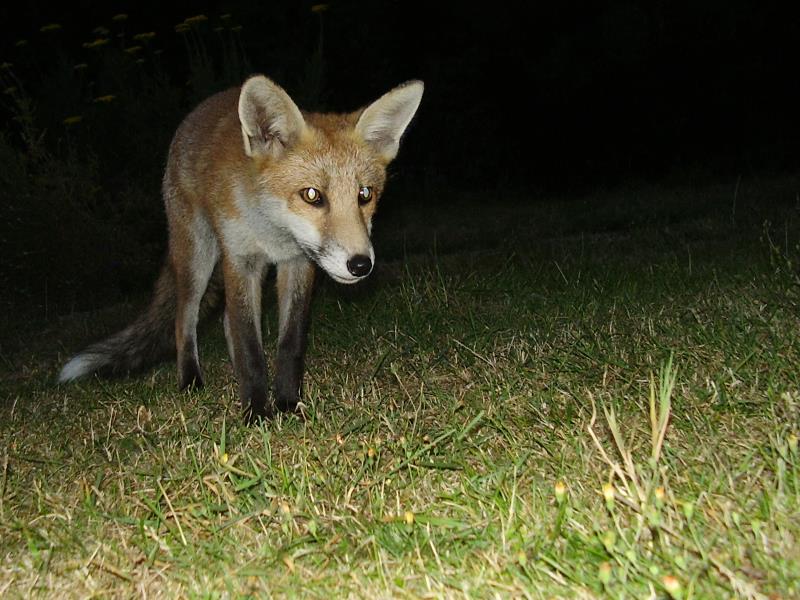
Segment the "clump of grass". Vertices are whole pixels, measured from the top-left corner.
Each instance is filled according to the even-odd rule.
[[[604,417],[611,436],[612,451],[607,450],[595,431],[597,413],[595,403],[587,430],[603,461],[609,467],[609,477],[602,490],[609,522],[593,524],[609,560],[600,565],[600,579],[604,590],[613,596],[624,590],[625,584],[637,579],[652,590],[659,589],[673,599],[695,596],[698,577],[715,575],[717,584],[728,592],[744,598],[764,598],[750,579],[751,570],[746,565],[732,566],[718,556],[712,542],[719,534],[708,520],[703,519],[697,510],[697,499],[677,498],[670,485],[671,465],[662,460],[677,375],[671,355],[659,373],[658,384],[651,375],[649,406],[651,452],[645,463],[636,461],[630,447],[633,440],[627,442],[613,408],[603,406]],[[792,480],[792,486],[796,488],[798,480]]]

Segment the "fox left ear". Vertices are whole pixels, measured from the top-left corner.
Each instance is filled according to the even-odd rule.
[[[262,75],[249,78],[242,86],[239,97],[238,112],[242,130],[245,151],[248,156],[260,155],[279,156],[285,149],[295,143],[306,127],[302,114],[292,99],[281,87]]]
[[[400,139],[416,112],[421,100],[424,88],[423,81],[414,80],[397,87],[387,93],[363,110],[355,127],[356,131],[366,142],[372,146],[381,157],[388,162],[394,159],[398,153]]]

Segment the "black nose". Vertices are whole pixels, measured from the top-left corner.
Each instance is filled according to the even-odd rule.
[[[347,267],[349,272],[354,276],[359,277],[363,277],[369,274],[372,269],[372,263],[370,257],[363,255],[356,255],[347,260]]]

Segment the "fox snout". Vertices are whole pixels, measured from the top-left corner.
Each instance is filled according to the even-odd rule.
[[[356,254],[349,259],[346,264],[348,271],[355,277],[363,278],[369,275],[372,269],[373,264],[370,257],[362,254]]]
[[[370,238],[370,227],[364,220],[360,212],[343,210],[342,206],[324,226],[328,234],[321,239],[317,250],[313,255],[315,262],[329,275],[337,282],[347,284],[357,283],[369,275],[374,268],[375,254]]]
[[[311,255],[315,262],[329,275],[337,282],[345,284],[352,284],[362,280],[372,272],[374,265],[374,253],[371,244],[364,250],[349,250],[336,243],[330,243],[318,252]]]

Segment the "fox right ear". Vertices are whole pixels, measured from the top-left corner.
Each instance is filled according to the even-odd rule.
[[[305,129],[306,125],[301,113],[297,106],[282,88],[264,76],[260,75],[249,78],[242,86],[239,98],[238,112],[241,125],[245,152],[249,156],[278,156],[295,143]]]
[[[416,112],[420,103],[424,88],[423,81],[415,80],[394,88],[362,111],[355,128],[357,132],[387,163],[394,159],[398,152],[400,139]]]

